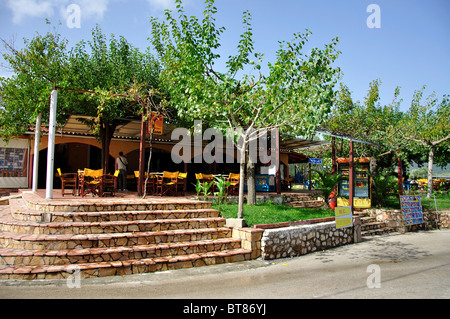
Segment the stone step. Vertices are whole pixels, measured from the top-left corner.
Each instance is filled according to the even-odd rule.
[[[395,231],[393,228],[387,227],[386,223],[382,222],[377,222],[375,217],[362,217],[361,219],[362,223],[361,228],[361,235],[366,237],[369,236],[386,234]]]
[[[378,229],[382,229],[386,228],[386,224],[383,222],[371,222],[367,223],[362,223],[361,228],[362,231],[369,230]]]
[[[209,252],[192,254],[185,255],[150,258],[101,262],[59,265],[7,266],[0,266],[0,279],[25,279],[29,280],[38,279],[64,279],[85,278],[112,276],[118,275],[119,276],[169,270],[188,268],[202,266],[225,263],[242,261],[251,259],[251,251],[239,248],[230,250]]]
[[[317,208],[321,207],[324,203],[323,201],[313,200],[315,201],[300,201],[288,202],[286,205],[290,207],[299,208]]]
[[[361,232],[362,236],[366,237],[371,236],[378,235],[382,235],[387,234],[392,232],[396,232],[396,230],[392,228],[388,227],[384,228],[380,228],[378,229],[366,230]]]
[[[376,218],[374,217],[361,217],[361,223],[363,224],[372,223],[376,222]]]
[[[78,249],[66,250],[34,250],[12,249],[5,248],[0,250],[0,265],[9,266],[14,266],[57,265],[87,263],[104,262],[121,261],[146,258],[168,257],[198,253],[204,253],[214,251],[220,251],[236,249],[241,247],[241,239],[223,238],[223,239],[183,242],[129,246]]]
[[[93,234],[116,233],[141,232],[151,232],[182,229],[213,228],[225,226],[226,221],[224,218],[215,218],[168,219],[154,220],[138,220],[124,221],[120,220],[116,221],[100,222],[61,222],[39,223],[35,222],[0,219],[0,231],[22,234],[38,234],[49,235],[72,234]]]
[[[47,213],[48,221],[55,222],[96,222],[119,221],[149,220],[166,219],[175,219],[180,218],[184,219],[199,218],[211,218],[218,217],[219,213],[217,210],[211,209],[194,209],[190,210],[172,210],[166,211],[162,210],[146,211],[116,211],[94,212],[59,212]],[[12,211],[11,214],[17,220],[42,222],[42,212],[27,210],[29,211],[22,210],[20,211]]]
[[[226,219],[218,217],[219,211],[211,209],[211,203],[181,198],[114,198],[79,198],[45,200],[33,193],[23,193],[21,198],[8,198],[9,207],[0,209],[0,279],[59,279],[68,278],[75,268],[83,278],[133,274],[208,265],[218,263],[239,261],[257,258],[260,254],[260,246],[257,242],[263,233],[245,229],[239,230],[225,226]]]
[[[142,245],[155,244],[173,242],[208,240],[224,238],[230,238],[232,234],[232,229],[227,227],[219,227],[217,228],[189,229],[167,230],[168,231],[147,232],[110,233],[98,234],[62,234],[56,235],[34,234],[22,234],[7,232],[0,232],[0,247],[7,248],[38,250],[56,250],[94,248]]]
[[[199,209],[210,209],[213,203],[178,197],[174,200],[168,200],[163,197],[155,196],[151,196],[145,199],[108,198],[108,200],[99,199],[98,197],[88,198],[81,198],[66,200],[62,199],[46,200],[31,192],[23,192],[22,197],[28,209],[41,212],[87,212],[110,211],[139,211],[162,210],[176,210]]]

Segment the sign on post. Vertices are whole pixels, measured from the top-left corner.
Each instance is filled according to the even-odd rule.
[[[423,215],[421,201],[421,196],[411,195],[405,196],[400,196],[400,200],[402,215],[402,221],[404,226],[406,226],[423,223]]]
[[[163,135],[163,128],[164,122],[163,115],[159,115],[159,117],[156,113],[152,113],[151,115],[151,119],[149,119],[147,129],[148,127],[147,133],[151,134],[150,133],[154,126],[155,129],[154,130],[153,134],[156,135]]]
[[[336,229],[343,228],[352,227],[353,225],[352,210],[350,206],[345,206],[341,207],[336,207],[335,210],[335,215]]]
[[[309,158],[309,163],[314,164],[322,164],[322,159],[313,158]]]

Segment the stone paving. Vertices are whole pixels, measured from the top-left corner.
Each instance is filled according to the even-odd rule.
[[[168,270],[247,260],[259,257],[262,230],[252,229],[235,229],[225,226],[225,219],[218,217],[218,211],[211,209],[211,203],[180,197],[173,198],[150,197],[145,199],[129,196],[105,198],[84,198],[72,197],[49,200],[44,199],[38,194],[24,191],[21,198],[11,198],[8,205],[0,205],[0,279],[61,279],[69,277],[76,268],[82,278],[124,275]]]

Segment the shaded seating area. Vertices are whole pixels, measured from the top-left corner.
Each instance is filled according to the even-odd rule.
[[[73,196],[80,196],[84,197],[89,194],[95,196],[104,197],[108,192],[110,196],[115,196],[117,188],[117,178],[119,174],[119,170],[116,170],[114,174],[104,174],[102,169],[94,170],[86,168],[83,170],[78,170],[77,173],[63,173],[59,167],[57,171],[61,181],[61,193],[63,197],[67,194],[71,194]],[[70,193],[65,192],[70,188]]]

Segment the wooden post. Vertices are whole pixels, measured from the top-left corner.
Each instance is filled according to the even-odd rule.
[[[349,205],[351,209],[353,213],[354,205],[354,165],[353,146],[353,142],[354,141],[350,140],[349,147],[350,151],[349,152],[349,198]]]
[[[109,130],[109,126],[108,122],[106,122],[105,127],[105,132],[104,145],[103,144],[104,150],[104,164],[103,162],[104,168],[104,174],[108,174],[109,158],[109,141],[108,143],[109,138],[109,134],[110,134]]]
[[[336,157],[335,139],[334,135],[331,139],[332,153],[332,172],[333,174],[337,172]]]
[[[312,188],[312,180],[311,163],[309,163],[309,177],[308,190],[311,190]]]
[[[145,178],[145,172],[144,168],[145,162],[145,150],[146,128],[146,123],[145,118],[143,113],[141,123],[141,131],[140,146],[139,167],[139,175],[137,188],[138,192],[138,196],[143,196],[143,191],[144,191],[143,187]]]

